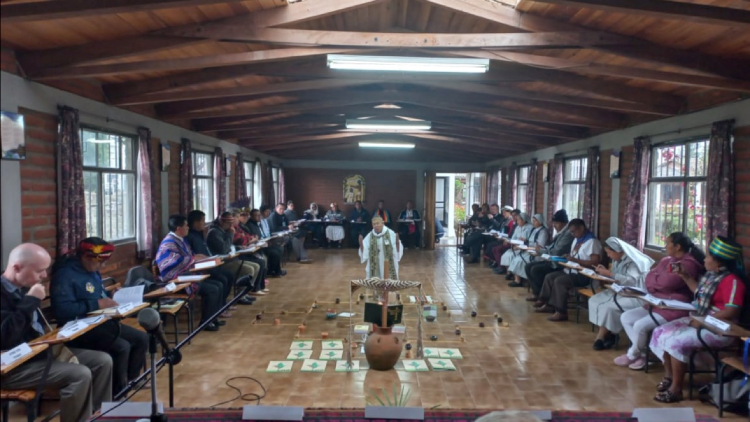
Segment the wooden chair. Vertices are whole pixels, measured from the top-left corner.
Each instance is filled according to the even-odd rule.
[[[170,295],[158,300],[167,299],[172,299],[180,302],[178,306],[162,309],[157,304],[157,309],[161,315],[165,320],[170,317],[172,318],[173,326],[173,332],[165,332],[166,335],[173,334],[175,345],[179,343],[179,334],[192,334],[194,327],[194,316],[193,312],[194,306],[194,294],[189,295],[187,294],[177,293],[179,294]],[[187,331],[179,331],[179,313],[182,309],[186,310],[188,321],[188,327]],[[156,264],[152,264],[151,270],[155,280],[159,279],[159,271]]]
[[[41,399],[37,400],[37,390],[0,390],[0,401],[2,401],[2,422],[9,422],[9,408],[10,402],[20,402],[24,404],[26,408],[26,413],[28,422],[34,422],[40,412],[41,414]]]

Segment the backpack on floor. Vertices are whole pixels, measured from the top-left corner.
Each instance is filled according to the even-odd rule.
[[[744,373],[734,369],[725,373],[723,387],[723,410],[733,413],[744,415],[748,414],[750,403],[750,382],[745,382],[746,377]],[[702,401],[710,404],[718,408],[720,387],[719,382],[714,382],[701,388],[700,393],[706,396]]]

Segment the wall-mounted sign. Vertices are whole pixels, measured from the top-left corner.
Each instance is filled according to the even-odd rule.
[[[348,204],[352,204],[358,201],[365,201],[365,180],[363,176],[359,175],[350,175],[345,178],[343,184],[343,193],[344,203]]]

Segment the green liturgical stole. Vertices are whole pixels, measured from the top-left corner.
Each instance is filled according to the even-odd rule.
[[[364,321],[370,323],[376,324],[377,326],[381,326],[382,318],[382,305],[374,302],[366,302],[364,312]],[[403,305],[389,305],[388,307],[387,326],[389,327],[402,322]]]

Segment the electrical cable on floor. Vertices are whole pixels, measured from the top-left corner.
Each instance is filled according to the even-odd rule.
[[[256,401],[256,405],[260,405],[260,401],[267,395],[267,391],[261,382],[256,379],[252,377],[246,376],[240,376],[227,379],[225,382],[226,385],[239,393],[236,396],[229,400],[225,401],[209,406],[209,408],[213,408],[238,400],[249,401],[247,402]],[[241,379],[249,380],[253,381],[259,385],[263,391],[262,395],[255,393],[249,393],[243,394],[241,389],[230,384],[230,381],[236,380]]]

